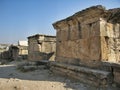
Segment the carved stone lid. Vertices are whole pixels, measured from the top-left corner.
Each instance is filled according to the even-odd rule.
[[[75,20],[81,23],[84,21],[88,20],[86,19],[99,18],[104,18],[106,21],[114,23],[120,23],[120,8],[118,8],[106,10],[104,6],[100,5],[96,5],[98,6],[94,6],[90,7],[78,12],[71,16],[66,18],[66,19],[61,20],[54,23],[53,22],[53,27],[56,29],[58,29],[62,26],[66,24],[70,24],[67,22],[71,21],[75,21]]]
[[[32,36],[27,37],[29,38],[28,39],[33,38],[37,37],[35,38],[43,36],[44,37],[49,37],[56,38],[56,36],[48,35],[40,34],[36,34]]]

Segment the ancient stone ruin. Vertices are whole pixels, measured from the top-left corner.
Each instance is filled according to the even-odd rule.
[[[27,59],[28,53],[28,41],[18,41],[19,54],[19,57],[22,59]]]
[[[10,45],[8,44],[0,44],[0,59],[4,58],[3,57],[3,52],[9,51],[8,50]]]
[[[69,76],[70,77],[75,78],[83,82],[88,83],[95,86],[105,86],[109,84],[114,83],[120,84],[120,57],[120,8],[106,10],[103,6],[99,5],[98,6],[94,6],[81,11],[76,13],[73,15],[67,18],[60,21],[54,23],[53,25],[57,32],[57,37],[56,35],[57,40],[56,45],[56,60],[52,65],[51,69],[56,73]]]
[[[19,55],[19,50],[18,46],[14,45],[10,45],[7,50],[2,52],[1,55],[1,59],[5,59],[10,61],[13,60],[17,60]]]
[[[18,45],[10,45],[6,47],[4,45],[4,48],[3,48],[1,53],[0,54],[1,58],[0,56],[1,59],[12,60],[18,60],[22,59],[20,60],[27,59],[28,51],[28,45],[24,44],[22,40],[21,42],[20,40],[18,43]],[[24,42],[28,43],[26,42],[28,41],[25,41]],[[22,44],[21,45],[21,43],[22,43]]]
[[[55,36],[45,35],[40,35],[39,34],[32,36],[28,37],[28,46],[29,44],[28,49],[28,60],[32,61],[47,60],[54,60],[55,59],[56,45],[56,37]]]

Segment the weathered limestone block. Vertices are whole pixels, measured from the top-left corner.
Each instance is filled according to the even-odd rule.
[[[70,32],[70,40],[76,40],[80,38],[80,32],[77,27],[79,26],[74,26],[76,27],[71,27]]]
[[[89,24],[90,28],[90,37],[95,37],[96,35],[96,37],[100,36],[100,30],[99,32],[100,27],[100,23],[98,19],[97,21],[94,22]]]
[[[57,41],[62,41],[60,40],[65,41],[69,39],[69,27],[68,23],[65,22],[67,21],[63,21],[63,22],[59,24],[56,28],[59,28],[58,32],[57,30],[57,34],[58,38],[57,36]],[[61,28],[61,26],[62,26],[62,27]]]
[[[107,23],[106,26],[107,31],[107,35],[108,37],[112,37],[113,38],[114,37],[113,24],[109,23]]]
[[[103,60],[113,62],[119,61],[119,57],[118,53],[119,53],[118,49],[120,46],[120,45],[116,43],[119,43],[119,39],[118,41],[120,31],[119,24],[109,23],[102,19],[101,18],[100,27],[101,36],[105,36],[103,37],[101,37],[101,42],[102,56],[102,60],[105,61]]]
[[[56,52],[56,56],[59,56],[60,48],[61,41],[58,41],[57,39],[56,44],[56,49],[57,47]]]
[[[89,52],[88,48],[87,44],[88,46],[87,42],[88,44],[88,40],[86,39],[82,39],[80,40],[74,41],[60,42],[58,44],[58,54],[57,55],[59,56],[73,58],[77,58],[84,59],[82,57],[86,58],[90,59],[87,57],[89,56],[86,57],[86,54],[87,56]]]
[[[44,52],[48,53],[53,51],[52,48],[53,50],[52,45],[54,43],[48,42],[43,42],[42,45],[42,51],[40,52]],[[55,47],[54,46],[54,48],[55,48]]]
[[[115,62],[116,61],[115,52],[116,51],[115,48],[115,42],[113,38],[109,38],[108,43],[108,60],[112,62]]]
[[[74,41],[60,42],[59,42],[58,46],[59,48],[59,52],[58,50],[59,55],[58,56],[75,58],[79,58],[81,60],[100,60],[100,41],[99,43],[100,39],[98,36],[98,38],[92,37],[94,38],[86,39],[82,39]],[[94,59],[93,57],[94,55]]]
[[[114,27],[114,36],[115,38],[119,38],[120,40],[120,24],[115,24]]]
[[[104,19],[100,18],[100,36],[104,37],[102,36],[107,37],[108,37],[107,31],[106,24],[107,23]]]
[[[69,30],[68,29],[66,30],[62,30],[60,31],[61,35],[60,38],[61,40],[59,41],[67,41],[69,38]]]
[[[59,49],[58,47],[58,56],[67,57],[72,57],[72,53],[71,50],[72,52],[72,47],[70,46],[72,46],[71,43],[72,45],[72,41],[67,41],[69,42],[63,41],[58,43],[59,47],[58,45]],[[74,48],[74,47],[73,46],[73,48]]]
[[[82,24],[81,27],[81,39],[85,39],[90,37],[90,25],[84,24]]]
[[[33,50],[36,51],[40,51],[41,49],[41,45],[39,44],[34,44]]]
[[[81,61],[88,62],[90,60],[100,60],[100,42],[99,44],[100,37],[95,38],[95,37],[87,39],[82,39],[74,41],[60,42],[58,44],[58,50],[56,55],[60,57],[73,58],[72,61],[73,59],[72,64],[74,61],[74,59],[77,59],[77,62],[79,59],[79,63]],[[57,58],[56,60],[58,60]]]
[[[89,47],[90,45],[89,39],[79,39],[81,40],[77,40],[76,45],[77,45],[75,53],[77,53],[77,58],[79,58],[81,60],[86,60],[86,61],[90,60],[90,55],[89,57],[90,49]]]
[[[119,53],[119,52],[117,48],[118,47],[120,46],[118,45],[117,44],[118,41],[115,40],[117,39],[105,37],[101,37],[101,42],[102,46],[101,47],[102,51],[101,49],[102,53],[102,60],[113,62],[115,62],[120,59],[116,59],[119,57],[115,55]]]
[[[56,31],[57,37],[56,36],[57,41],[61,41],[61,30],[60,29]]]
[[[81,27],[80,29],[80,24],[77,20],[73,19],[74,20],[70,20],[68,21],[69,27],[69,36],[70,40],[75,40],[80,39],[80,33],[81,35],[80,31]]]
[[[100,60],[100,38],[98,37],[92,37],[88,39],[81,39],[76,41],[77,48],[74,49],[77,50],[73,53],[77,53],[77,57],[74,58],[79,58],[81,60],[88,60],[86,61],[91,60]]]
[[[97,18],[93,19],[91,21],[91,19],[85,22],[81,23],[82,37],[82,39],[91,37],[100,36],[100,31],[99,30],[100,28],[99,19],[95,19]]]
[[[102,19],[100,19],[100,33],[101,35],[99,36],[105,36],[115,38],[119,38],[120,34],[119,35],[120,30],[119,32],[119,26],[120,28],[119,24],[115,24],[109,23]]]
[[[102,36],[101,39],[101,45],[102,43],[101,48],[101,60],[104,61],[108,61],[108,37],[106,37]]]
[[[89,53],[90,57],[90,60],[100,60],[101,59],[101,55],[100,44],[100,37],[99,36],[97,37],[91,37],[90,40],[90,55]]]

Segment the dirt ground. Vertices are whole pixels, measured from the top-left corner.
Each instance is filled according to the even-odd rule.
[[[93,87],[90,86],[79,82],[77,81],[71,80],[66,77],[59,76],[52,73],[50,70],[46,69],[38,69],[34,71],[24,72],[20,72],[22,71],[18,70],[16,66],[17,66],[18,62],[14,62],[16,61],[12,62],[6,65],[0,65],[0,90],[103,90],[101,89],[100,89]],[[108,90],[112,90],[114,89],[106,89]],[[117,90],[118,89],[116,89],[113,90]]]

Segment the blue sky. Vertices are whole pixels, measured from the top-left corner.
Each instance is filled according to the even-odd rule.
[[[18,40],[27,40],[27,37],[35,34],[39,34],[56,35],[56,32],[51,24],[57,21],[65,18],[81,10],[94,5],[100,5],[100,4],[104,6],[108,9],[112,8],[116,8],[120,7],[120,0],[0,0],[0,43],[17,43]]]

